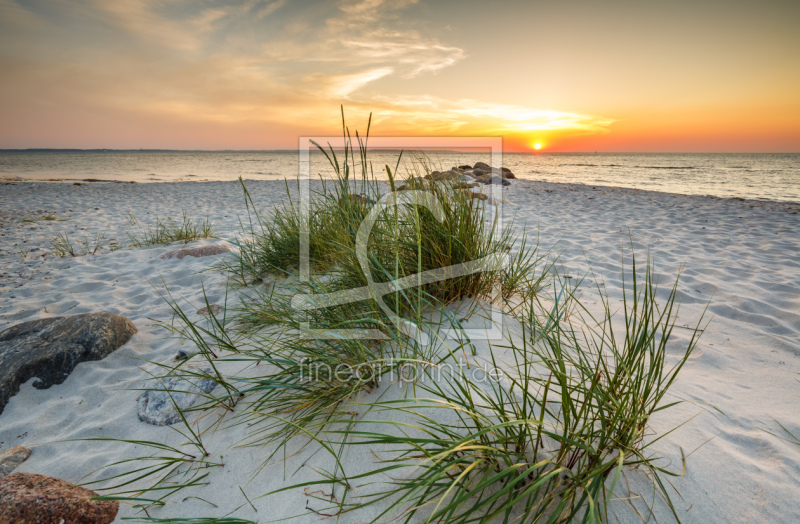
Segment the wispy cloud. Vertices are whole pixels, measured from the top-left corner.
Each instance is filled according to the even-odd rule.
[[[401,11],[417,1],[364,0],[307,6],[281,0],[242,0],[217,7],[181,0],[133,0],[122,2],[87,0],[73,3],[85,25],[65,28],[55,15],[50,19],[11,0],[0,0],[0,9],[10,17],[0,23],[0,49],[10,49],[1,33],[13,19],[37,28],[29,31],[31,43],[53,41],[50,47],[39,46],[12,56],[0,50],[0,66],[15,79],[0,86],[0,103],[13,112],[12,104],[63,104],[100,114],[104,111],[126,112],[156,118],[233,125],[256,122],[297,126],[302,121],[315,130],[336,124],[338,103],[345,102],[361,111],[374,110],[385,131],[412,134],[457,133],[498,134],[560,129],[578,132],[604,132],[613,121],[598,117],[467,99],[444,99],[428,95],[377,97],[369,86],[393,78],[405,81],[437,73],[467,58],[466,50],[440,41],[421,24],[402,23]],[[90,39],[80,31],[96,32]],[[18,50],[24,47],[20,42],[13,42]]]

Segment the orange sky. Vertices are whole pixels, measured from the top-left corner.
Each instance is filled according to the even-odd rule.
[[[546,151],[800,152],[800,70],[798,66],[800,3],[787,1],[617,2],[564,1],[557,2],[366,0],[328,2],[237,0],[216,3],[169,0],[77,0],[69,2],[0,0],[0,148],[296,149],[299,136],[336,134],[339,130],[339,105],[343,103],[351,123],[362,128],[369,111],[374,112],[373,133],[383,135],[465,136],[502,136],[507,151],[528,151],[538,141]]]

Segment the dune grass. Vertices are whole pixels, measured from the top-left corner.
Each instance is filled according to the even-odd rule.
[[[163,218],[156,217],[155,227],[146,227],[140,223],[132,213],[128,217],[130,224],[140,228],[139,233],[126,232],[131,246],[138,247],[171,243],[181,241],[185,243],[196,239],[210,238],[214,236],[213,226],[208,219],[198,221],[190,218],[184,211],[179,219]]]
[[[605,301],[603,318],[594,318],[567,292],[547,314],[519,317],[522,339],[492,349],[493,369],[503,371],[500,379],[476,381],[461,368],[449,368],[441,378],[430,375],[416,385],[417,397],[369,404],[369,412],[384,416],[362,419],[357,426],[325,431],[330,439],[382,451],[383,463],[372,472],[347,478],[349,483],[385,482],[387,487],[348,504],[338,503],[329,509],[342,514],[380,503],[384,508],[371,522],[409,522],[416,517],[428,522],[545,522],[610,522],[608,506],[624,467],[637,467],[647,471],[679,521],[662,477],[679,474],[664,469],[647,449],[664,435],[645,440],[645,430],[652,415],[675,404],[663,404],[664,396],[698,343],[699,328],[671,362],[666,348],[678,313],[675,308],[676,286],[660,304],[649,264],[643,279],[633,264],[632,287],[625,291],[622,332],[615,332],[610,304]],[[566,303],[572,302],[582,320],[564,321]],[[493,352],[503,350],[512,353],[513,365],[501,365]],[[340,484],[341,479],[330,476],[319,483]]]
[[[677,474],[662,467],[650,447],[664,436],[645,435],[651,416],[673,405],[663,399],[696,346],[699,328],[682,348],[667,347],[676,319],[676,282],[665,300],[659,300],[650,260],[642,276],[633,259],[631,280],[623,290],[622,320],[615,318],[607,296],[595,316],[579,302],[575,287],[555,281],[554,261],[538,251],[538,242],[487,214],[488,203],[476,202],[453,182],[411,182],[414,195],[396,205],[377,207],[383,193],[367,158],[367,139],[356,134],[358,149],[346,147],[341,164],[332,147],[325,151],[336,177],[312,195],[309,214],[302,214],[286,184],[287,202],[266,216],[258,210],[243,183],[247,209],[236,255],[219,267],[238,285],[239,302],[216,313],[204,298],[210,315],[198,321],[192,313],[197,307],[165,293],[176,317],[171,330],[198,351],[175,365],[155,364],[166,375],[210,378],[221,385],[180,416],[188,429],[186,445],[196,447],[199,437],[186,417],[216,413],[215,432],[245,427],[246,438],[235,445],[258,448],[253,474],[266,474],[272,457],[291,442],[324,450],[334,464],[315,481],[289,486],[261,497],[314,484],[344,490],[335,497],[315,495],[344,521],[513,522],[607,522],[613,519],[609,507],[625,467],[644,469],[672,509],[662,477]],[[456,301],[475,302],[493,297],[517,331],[507,332],[503,342],[488,345],[489,359],[498,376],[479,380],[454,363],[461,356],[477,354],[454,311]],[[384,296],[327,307],[296,308],[295,295],[322,297],[373,282],[383,283],[482,258],[509,255],[509,264],[396,290]],[[366,445],[378,461],[375,470],[353,474],[342,461],[345,450]],[[398,398],[384,398],[386,387],[409,367],[417,370]],[[308,231],[311,274],[307,280],[299,278],[300,238]],[[156,458],[158,468],[189,460],[177,446]],[[366,251],[358,250],[361,224],[370,217],[375,220]],[[153,522],[225,522],[214,518],[147,520]],[[146,457],[140,458],[131,475],[148,474]],[[393,168],[385,166],[392,191],[401,160]],[[197,489],[207,472],[202,477],[178,484],[179,488]],[[155,501],[147,494],[161,489],[159,484],[133,495]],[[372,506],[380,511],[370,518],[356,512]],[[442,326],[453,329],[455,339],[442,339]],[[112,497],[131,496],[122,483]],[[230,373],[231,365],[248,370],[247,374]],[[360,485],[358,498],[350,491]]]
[[[83,256],[91,254],[94,255],[101,249],[103,243],[106,239],[105,235],[106,231],[97,234],[91,238],[84,236],[83,239],[74,239],[66,232],[58,231],[55,236],[50,239],[53,254],[58,257],[72,257]]]

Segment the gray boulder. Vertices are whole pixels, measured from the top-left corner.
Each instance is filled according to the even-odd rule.
[[[484,175],[485,173],[485,171],[481,168],[475,168],[472,172],[475,177],[479,177]]]
[[[32,378],[36,378],[32,385],[38,389],[46,389],[55,384],[62,384],[79,362],[101,360],[127,342],[137,331],[135,326],[126,318],[110,313],[88,313],[77,315],[42,319],[18,324],[0,332],[0,414],[10,398],[18,392],[21,384]]]
[[[475,170],[476,169],[481,169],[485,171],[489,171],[491,170],[491,166],[483,162],[478,162],[473,166]]]
[[[148,390],[138,398],[138,415],[139,419],[150,424],[162,426],[174,424],[181,419],[176,407],[183,411],[195,404],[200,394],[210,392],[217,386],[216,382],[208,378],[172,376],[161,380],[155,389]],[[202,369],[202,373],[208,374],[212,372],[211,368]]]

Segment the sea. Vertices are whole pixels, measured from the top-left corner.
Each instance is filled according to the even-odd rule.
[[[800,202],[800,154],[706,154],[648,153],[503,153],[501,163],[521,179],[551,182],[634,188],[663,192],[723,197]],[[334,172],[329,160],[318,151],[311,153],[308,170],[303,169],[298,151],[232,151],[0,150],[0,180],[30,180],[52,182],[69,182],[87,180],[148,183],[191,181],[272,180],[293,179],[307,170],[312,177],[332,177]],[[387,178],[386,165],[401,178],[430,169],[442,170],[479,161],[491,164],[489,153],[441,151],[407,151],[382,150],[369,152],[368,167],[377,178]],[[361,174],[360,159],[356,158],[355,172]],[[340,150],[337,160],[341,168],[344,158]]]

